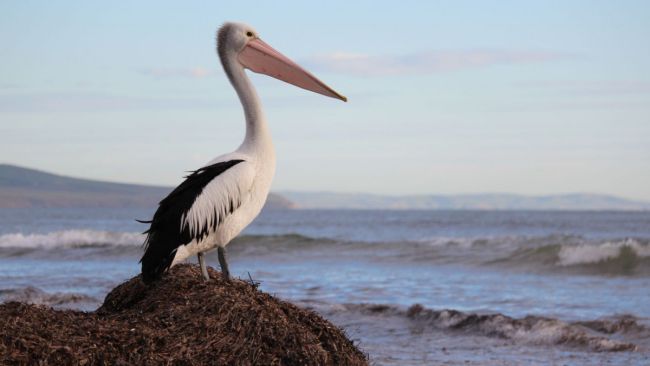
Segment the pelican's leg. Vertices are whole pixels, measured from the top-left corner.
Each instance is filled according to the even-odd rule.
[[[230,280],[230,275],[226,258],[226,252],[225,247],[218,246],[218,257],[222,272],[222,278],[228,281]]]
[[[204,255],[204,253],[203,252],[199,252],[197,255],[202,274],[205,280],[207,281],[211,280],[210,279],[205,262]]]

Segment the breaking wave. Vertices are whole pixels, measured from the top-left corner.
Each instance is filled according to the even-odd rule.
[[[618,240],[596,241],[590,241],[577,237],[567,240],[549,240],[540,242],[537,246],[525,247],[514,249],[506,255],[488,262],[488,264],[512,267],[526,267],[530,269],[549,270],[561,272],[576,272],[588,274],[617,275],[639,275],[646,276],[650,275],[650,242],[646,239],[635,239],[627,238]]]
[[[98,300],[85,294],[71,293],[49,293],[35,287],[29,286],[29,287],[14,289],[0,289],[0,302],[7,302],[14,301],[33,304],[57,307],[66,307],[77,306],[80,304],[94,304],[98,302]]]
[[[332,252],[343,253],[376,262],[390,261],[442,264],[484,265],[505,268],[518,268],[528,271],[546,271],[602,275],[650,276],[650,238],[626,238],[611,240],[600,240],[566,235],[453,238],[440,237],[414,241],[384,242],[353,241],[313,237],[291,233],[274,235],[243,235],[233,241],[229,248],[233,254],[265,256],[286,252],[310,255]],[[139,250],[144,240],[142,233],[89,230],[65,230],[42,234],[31,234],[15,233],[0,235],[0,257],[26,255],[36,250],[101,248],[103,254],[120,254],[127,250]],[[64,250],[59,255],[66,255]]]
[[[577,322],[565,322],[558,319],[536,316],[527,316],[519,319],[500,314],[484,314],[468,313],[455,310],[436,310],[428,309],[418,304],[412,306],[406,310],[392,305],[362,304],[346,304],[330,311],[355,312],[365,316],[378,317],[396,317],[408,322],[409,327],[436,329],[510,340],[516,343],[528,345],[561,345],[573,348],[579,348],[591,351],[604,352],[634,351],[640,349],[633,339],[650,337],[650,329],[641,324],[634,316],[627,315],[606,319]]]
[[[596,263],[611,260],[623,256],[650,257],[650,245],[643,245],[637,241],[632,239],[627,239],[616,242],[606,242],[601,244],[593,245],[584,244],[573,246],[562,246],[558,254],[559,260],[559,264],[563,266]]]
[[[42,234],[29,234],[17,233],[5,234],[0,236],[0,248],[42,248],[46,249],[65,248],[95,247],[118,246],[128,246],[141,245],[144,240],[144,235],[139,233],[118,232],[114,232],[90,230],[65,230]]]

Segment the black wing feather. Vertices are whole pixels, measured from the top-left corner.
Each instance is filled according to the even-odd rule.
[[[201,239],[208,234],[207,224],[202,231],[191,236],[188,226],[181,228],[181,219],[190,209],[207,184],[225,171],[244,160],[231,160],[229,161],[221,162],[201,168],[186,176],[184,181],[159,203],[159,206],[151,221],[140,221],[146,223],[151,223],[150,228],[144,232],[147,236],[144,244],[145,252],[141,259],[143,280],[147,283],[159,278],[171,265],[177,249],[182,245],[190,243],[194,239]],[[232,213],[232,202],[230,212]],[[220,223],[216,222],[215,226]]]

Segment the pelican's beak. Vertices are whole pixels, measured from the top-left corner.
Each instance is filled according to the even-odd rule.
[[[313,75],[267,44],[257,37],[249,42],[239,54],[239,61],[247,68],[255,72],[265,74],[302,88],[330,97],[339,99],[347,102],[347,98],[332,89]]]

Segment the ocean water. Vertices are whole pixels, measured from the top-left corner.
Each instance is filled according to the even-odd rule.
[[[650,365],[650,212],[435,211],[267,210],[236,240],[228,246],[231,271],[235,276],[260,282],[262,290],[319,312],[346,331],[377,365],[549,365]],[[0,301],[19,300],[65,308],[94,310],[114,286],[138,273],[145,226],[133,220],[150,218],[152,211],[139,209],[0,209]],[[219,268],[216,254],[207,255],[208,264]]]

